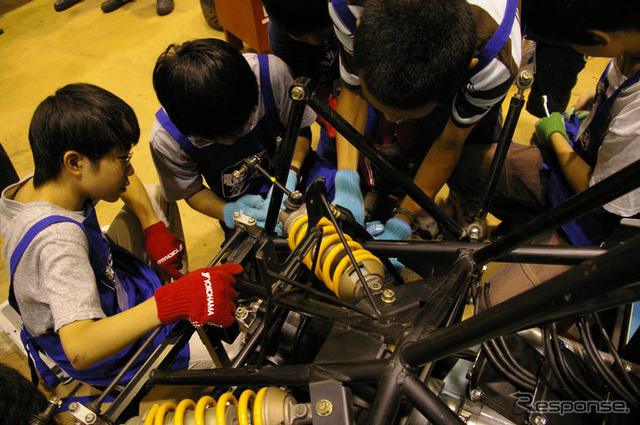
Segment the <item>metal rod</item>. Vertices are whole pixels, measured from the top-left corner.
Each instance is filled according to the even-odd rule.
[[[407,375],[402,382],[401,387],[402,393],[412,402],[414,407],[433,424],[438,425],[463,425],[464,422],[439,398],[422,382],[411,375]]]
[[[605,294],[631,284],[640,280],[640,270],[637,266],[637,253],[640,248],[640,235],[594,259],[589,260],[533,288],[475,316],[445,329],[436,330],[426,337],[402,349],[401,355],[408,364],[417,366],[452,354],[494,337],[534,326],[538,324],[557,320],[589,310],[595,311],[611,302]],[[616,302],[623,300],[630,302],[640,297],[638,288],[626,291]]]
[[[428,259],[433,261],[438,260],[454,260],[460,250],[478,251],[488,244],[454,241],[443,241],[439,242],[410,240],[400,242],[396,241],[381,241],[373,240],[358,242],[367,250],[376,255],[392,257],[400,257],[408,260],[413,259],[424,261]],[[588,259],[594,258],[608,251],[598,247],[535,245],[527,245],[513,250],[498,257],[495,261],[511,263],[551,264],[576,265]],[[285,238],[274,238],[274,246],[279,250],[289,249]]]
[[[499,138],[495,154],[491,164],[487,184],[481,197],[480,209],[476,216],[480,219],[484,219],[488,214],[493,194],[498,182],[508,151],[524,102],[523,94],[525,89],[529,87],[533,82],[533,77],[531,73],[525,70],[520,73],[517,78],[517,82],[519,90],[511,99],[509,109],[501,132]]]
[[[577,194],[561,204],[545,212],[513,231],[503,236],[494,242],[475,252],[474,257],[476,262],[481,265],[495,260],[518,246],[524,245],[527,241],[539,234],[554,229],[603,205],[625,194],[638,186],[640,179],[640,159],[608,177],[584,191]]]
[[[173,385],[206,386],[230,385],[239,386],[245,385],[276,386],[305,385],[315,381],[324,380],[331,378],[344,383],[375,383],[384,374],[389,360],[371,360],[369,361],[347,362],[342,363],[293,365],[274,367],[267,367],[258,369],[249,367],[203,370],[185,370],[179,371],[157,370],[150,379],[151,384]]]
[[[281,155],[281,162],[277,171],[276,179],[281,182],[287,180],[288,172],[294,153],[304,112],[306,105],[305,100],[309,97],[310,91],[309,86],[311,82],[307,77],[299,77],[291,87],[289,93],[293,102],[291,107],[283,141],[280,151]],[[274,232],[280,209],[283,193],[279,191],[273,191],[271,195],[271,199],[265,224],[265,228],[269,234]]]
[[[465,236],[464,231],[459,225],[439,208],[430,197],[425,194],[418,186],[416,186],[408,175],[397,170],[383,157],[381,153],[370,144],[367,139],[356,130],[336,112],[327,105],[324,101],[314,94],[308,101],[309,106],[313,109],[329,123],[335,130],[341,134],[361,153],[366,157],[387,176],[393,181],[412,199],[453,235],[457,238],[461,238]]]

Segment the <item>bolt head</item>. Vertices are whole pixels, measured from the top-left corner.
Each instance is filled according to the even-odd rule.
[[[481,399],[483,394],[481,389],[472,389],[470,393],[470,397],[472,401],[477,401]]]
[[[394,303],[396,300],[396,295],[394,291],[390,289],[387,289],[382,292],[382,298],[381,296],[382,301],[388,304]]]
[[[331,414],[332,410],[332,404],[330,401],[326,399],[322,399],[316,403],[316,413],[320,416],[326,417],[327,416]]]
[[[295,407],[294,412],[295,416],[299,418],[306,416],[308,410],[306,405],[304,404],[297,404]]]
[[[299,86],[296,86],[292,88],[291,93],[291,98],[294,100],[302,100],[306,96],[306,92],[304,88]]]
[[[85,415],[85,422],[89,423],[93,423],[94,422],[96,418],[95,414],[91,413],[89,413]]]
[[[533,424],[536,425],[545,425],[547,424],[547,420],[545,416],[541,415],[535,415],[532,419]]]

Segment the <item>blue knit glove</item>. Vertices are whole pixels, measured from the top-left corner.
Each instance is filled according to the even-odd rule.
[[[367,224],[367,229],[374,238],[378,240],[407,240],[411,234],[411,226],[403,220],[396,217],[391,217],[385,224],[381,232],[379,226],[373,226],[377,222],[371,222]]]
[[[366,228],[369,233],[377,240],[407,240],[411,235],[412,231],[410,225],[400,218],[392,217],[383,226],[380,221],[375,221],[367,223]],[[404,269],[404,265],[395,258],[388,259],[400,274]],[[387,276],[388,279],[391,276]]]
[[[249,215],[256,219],[258,227],[264,227],[268,211],[268,203],[259,195],[254,195],[248,194],[233,202],[227,203],[223,209],[224,221],[227,227],[231,228],[235,227],[233,216],[235,212],[240,212],[244,214]]]
[[[537,145],[544,149],[553,151],[553,147],[550,140],[552,134],[557,132],[563,135],[569,141],[569,137],[566,132],[563,114],[555,112],[548,117],[543,118],[537,121],[535,125],[537,141]]]
[[[340,170],[336,172],[334,184],[335,190],[335,195],[332,203],[335,205],[339,205],[347,209],[351,212],[358,223],[363,224],[364,222],[364,208],[363,199],[360,187],[360,179],[358,173],[352,170]]]

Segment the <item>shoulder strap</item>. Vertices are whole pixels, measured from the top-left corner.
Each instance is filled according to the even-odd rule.
[[[339,18],[344,25],[349,30],[352,35],[355,34],[357,27],[357,20],[347,5],[345,0],[331,0],[331,3],[335,10]]]
[[[498,54],[506,43],[510,36],[517,12],[518,6],[518,0],[507,0],[505,13],[501,23],[496,31],[489,41],[479,53],[476,57],[480,60],[474,68],[473,68],[468,72],[470,77],[476,74],[486,67]]]
[[[190,154],[195,148],[187,136],[180,132],[175,125],[170,119],[167,114],[164,108],[160,108],[155,115],[159,122],[169,133],[178,143],[184,151]]]
[[[59,222],[71,222],[77,224],[84,230],[83,224],[66,216],[54,215],[45,218],[34,224],[25,234],[12,253],[10,260],[10,279],[13,280],[13,275],[18,264],[26,249],[33,240],[37,234],[50,225]]]
[[[259,65],[260,83],[260,87],[266,112],[272,112],[277,110],[276,104],[271,83],[269,68],[269,58],[267,54],[259,54],[258,57]]]

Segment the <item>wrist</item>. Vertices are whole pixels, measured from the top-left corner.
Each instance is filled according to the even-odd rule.
[[[415,222],[415,214],[410,211],[407,209],[400,207],[398,207],[393,209],[392,213],[394,217],[398,218],[404,221],[412,227]]]

